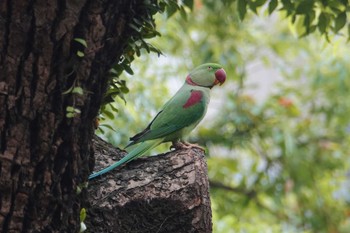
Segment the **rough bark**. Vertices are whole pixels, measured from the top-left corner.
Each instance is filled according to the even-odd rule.
[[[90,205],[87,209],[88,213],[86,222],[88,230],[92,232],[111,232],[126,233],[135,232],[149,233],[162,232],[167,233],[212,232],[210,202],[208,188],[207,168],[204,156],[201,150],[180,150],[157,156],[137,159],[122,167],[114,170],[89,182],[88,193]],[[97,161],[95,170],[99,170],[111,164],[126,154],[97,139],[96,143],[97,147],[96,155]]]
[[[0,232],[75,232],[79,230],[79,214],[84,193],[77,195],[77,187],[87,179],[92,152],[91,141],[94,130],[93,121],[98,112],[102,97],[108,84],[107,75],[110,68],[121,56],[125,44],[133,34],[128,26],[135,15],[144,15],[145,9],[134,0],[115,1],[101,0],[27,0],[2,0],[0,4]],[[66,109],[69,105],[81,112],[72,118],[66,118]],[[71,93],[62,94],[72,86],[81,87],[84,91],[83,95]],[[76,42],[73,38],[83,38],[87,43],[87,48]],[[77,51],[83,51],[84,57],[77,56]]]

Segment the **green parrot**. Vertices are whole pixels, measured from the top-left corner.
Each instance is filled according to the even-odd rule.
[[[141,132],[130,138],[130,142],[126,148],[135,144],[139,144],[120,160],[110,166],[90,175],[89,180],[108,172],[143,155],[147,152],[163,142],[172,142],[175,149],[198,147],[198,146],[179,141],[184,136],[194,129],[203,118],[206,113],[208,104],[210,99],[210,89],[217,84],[223,84],[226,79],[226,73],[221,65],[213,63],[207,63],[199,66],[189,73],[183,85],[171,99],[164,105],[162,109],[145,129]]]

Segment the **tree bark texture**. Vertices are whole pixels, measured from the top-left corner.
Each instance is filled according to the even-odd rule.
[[[0,232],[78,232],[80,224],[79,215],[85,192],[78,194],[77,187],[86,181],[91,168],[93,151],[91,141],[94,131],[93,121],[98,112],[102,98],[108,84],[108,72],[112,66],[122,55],[125,44],[134,33],[128,26],[135,15],[144,15],[146,11],[143,6],[143,1],[129,0],[110,1],[103,0],[4,0],[0,2]],[[75,117],[66,118],[67,106],[77,110]],[[63,93],[73,87],[81,87],[85,93]],[[82,38],[88,43],[86,48],[73,39]],[[77,56],[77,51],[83,51],[84,57]]]
[[[86,221],[88,231],[93,232],[144,233],[187,233],[194,232],[207,233],[212,232],[211,214],[207,168],[203,152],[196,149],[174,151],[161,155],[137,159],[122,167],[116,169],[89,182],[88,193],[90,205],[86,208],[88,213]],[[95,170],[99,170],[119,160],[125,153],[97,139],[96,157],[97,161]]]

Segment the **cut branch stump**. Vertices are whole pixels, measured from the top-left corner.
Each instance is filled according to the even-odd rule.
[[[203,151],[196,149],[191,150],[179,150],[156,156],[137,159],[126,165],[94,179],[89,183],[88,192],[89,199],[88,216],[86,222],[89,232],[103,232],[134,233],[138,232],[147,233],[167,233],[212,232],[211,211],[209,193],[209,186],[207,174],[207,167]],[[95,170],[99,170],[113,163],[127,153],[113,147],[100,139],[95,139],[95,151],[96,163]]]

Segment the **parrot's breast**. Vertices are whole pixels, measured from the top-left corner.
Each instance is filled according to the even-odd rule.
[[[183,108],[187,108],[192,106],[200,102],[201,100],[202,102],[203,95],[202,91],[194,90],[192,90],[191,93],[190,97],[188,98],[186,102],[183,106]]]

